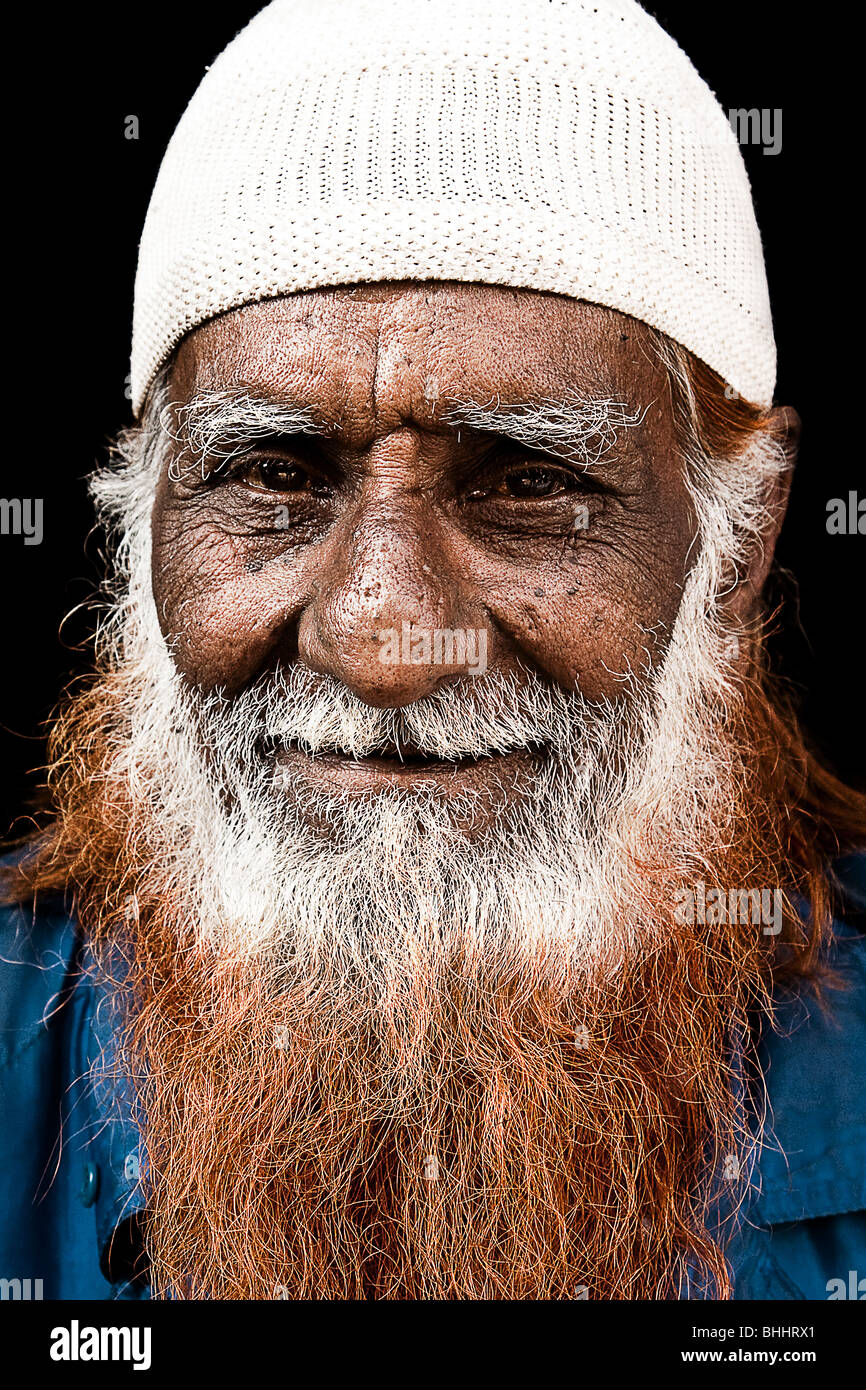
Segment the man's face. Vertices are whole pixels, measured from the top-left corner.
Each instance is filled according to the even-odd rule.
[[[188,1292],[252,1298],[279,1284],[300,1296],[567,1297],[578,1283],[598,1297],[649,1296],[680,1286],[682,1253],[694,1244],[694,1194],[709,1152],[737,1152],[738,1121],[722,1039],[755,999],[767,972],[766,941],[749,922],[716,933],[677,911],[684,884],[765,886],[778,880],[774,745],[756,682],[739,695],[729,647],[731,573],[745,604],[773,547],[756,533],[785,460],[762,433],[732,459],[682,458],[674,434],[669,381],[649,332],[618,314],[545,294],[438,284],[313,292],[245,308],[201,328],[182,345],[169,384],[174,420],[165,418],[164,382],[99,495],[125,538],[112,663],[71,732],[72,803],[84,807],[74,842],[102,845],[106,931],[134,931],[133,986],[146,1002],[132,1044],[150,1077],[146,1145],[157,1173],[150,1245],[158,1282]],[[484,634],[484,643],[440,661],[414,639],[439,632]],[[383,660],[383,634],[406,632],[410,659]],[[707,1236],[701,1256],[724,1285],[722,1256]]]
[[[393,285],[303,293],[238,309],[195,330],[179,349],[170,387],[180,422],[185,408],[215,393],[246,393],[303,413],[317,433],[241,441],[255,449],[213,470],[179,444],[160,481],[153,518],[153,582],[160,621],[182,676],[200,688],[222,687],[231,698],[277,667],[301,666],[337,681],[370,707],[403,708],[472,671],[460,655],[382,660],[385,633],[461,631],[486,644],[486,672],[520,682],[526,669],[591,701],[619,698],[629,677],[643,678],[661,657],[678,609],[697,528],[674,435],[666,378],[640,325],[613,311],[539,292],[461,284]],[[310,785],[343,794],[421,781],[457,791],[502,778],[526,753],[517,750],[494,757],[443,762],[392,757],[296,758],[292,771]],[[536,425],[561,402],[578,402],[584,423],[571,445],[554,425],[548,440]],[[535,422],[529,445],[512,437],[519,418]]]

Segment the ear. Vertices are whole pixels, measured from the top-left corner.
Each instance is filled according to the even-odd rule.
[[[764,520],[750,559],[736,586],[725,602],[726,611],[738,622],[745,623],[752,617],[761,597],[772,563],[779,534],[787,509],[792,475],[797,456],[801,427],[799,414],[792,407],[774,407],[770,414],[767,428],[769,433],[782,444],[788,466],[774,479],[765,501]]]

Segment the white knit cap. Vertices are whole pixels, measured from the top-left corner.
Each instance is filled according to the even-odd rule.
[[[666,333],[718,372],[743,397],[763,407],[771,403],[775,379],[775,348],[761,244],[742,155],[722,109],[685,54],[634,0],[274,0],[239,34],[208,71],[177,127],[160,170],[145,224],[137,272],[132,357],[133,404],[138,414],[154,374],[188,331],[222,311],[253,301],[316,287],[384,280],[457,280],[553,291],[623,311]]]

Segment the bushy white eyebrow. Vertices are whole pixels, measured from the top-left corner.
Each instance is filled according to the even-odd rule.
[[[621,432],[635,427],[643,421],[647,407],[632,410],[627,403],[612,397],[594,398],[574,393],[563,399],[548,398],[535,404],[502,405],[498,397],[486,405],[463,401],[451,401],[441,417],[445,423],[474,430],[493,432],[521,444],[558,453],[570,461],[587,466],[597,464],[615,448]]]
[[[487,404],[451,399],[439,418],[452,428],[494,433],[529,447],[543,448],[584,466],[598,464],[615,448],[622,431],[639,425],[647,409],[631,409],[627,403],[612,397],[590,397],[574,393],[563,399],[545,399],[534,404],[502,404],[497,396]],[[171,463],[171,477],[180,477],[182,458],[194,460],[204,475],[206,462],[211,473],[249,451],[258,440],[298,434],[319,435],[333,432],[317,421],[311,409],[273,400],[241,386],[231,391],[202,391],[182,407],[165,406],[161,415],[161,425],[179,448],[179,457]]]
[[[164,407],[161,417],[161,424],[186,457],[192,456],[200,465],[203,475],[206,461],[210,463],[212,472],[248,452],[259,440],[296,434],[319,434],[324,432],[309,409],[278,402],[242,387],[231,391],[207,391],[198,393],[190,402],[177,408],[173,423],[173,406]],[[170,472],[173,477],[179,476],[180,459],[173,461]]]

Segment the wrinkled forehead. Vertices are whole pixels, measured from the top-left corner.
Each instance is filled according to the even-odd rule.
[[[497,403],[504,407],[562,398],[574,392],[590,397],[614,397],[640,410],[665,399],[665,376],[652,350],[652,331],[619,312],[558,295],[484,285],[406,282],[309,291],[244,306],[212,320],[192,332],[179,347],[172,375],[172,396],[184,402],[201,393],[245,387],[304,408],[360,445],[368,434],[410,419],[421,427],[434,427],[441,404],[450,399]]]

